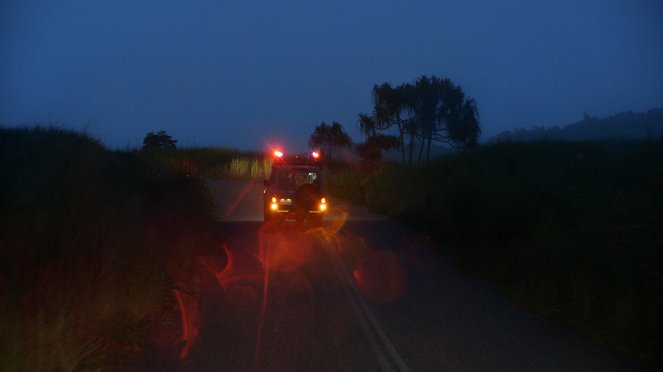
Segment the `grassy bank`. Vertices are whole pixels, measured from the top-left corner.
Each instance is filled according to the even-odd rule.
[[[172,169],[177,169],[188,176],[195,178],[218,179],[264,179],[271,169],[271,160],[256,152],[249,152],[225,148],[186,148],[169,151],[147,151],[142,154],[151,164],[157,164],[162,167]]]
[[[0,129],[0,249],[0,332],[3,336],[0,345],[0,364],[3,370],[87,370],[117,367],[143,353],[150,344],[149,334],[178,308],[172,290],[194,291],[195,279],[192,261],[197,251],[216,248],[219,238],[204,184],[188,174],[179,162],[171,162],[175,154],[108,151],[95,140],[78,133],[55,129]],[[178,323],[170,325],[172,334],[162,335],[162,347],[176,349],[179,345]],[[183,159],[191,154],[179,154]]]
[[[377,168],[368,173],[345,167],[332,169],[327,176],[328,190],[398,219],[410,226],[431,236],[466,269],[488,278],[520,303],[579,328],[595,340],[625,354],[654,365],[660,365],[663,360],[663,338],[658,330],[663,329],[663,165],[663,142],[629,142],[563,143],[540,142],[536,143],[509,143],[486,146],[440,159],[427,166],[408,167],[396,166]]]

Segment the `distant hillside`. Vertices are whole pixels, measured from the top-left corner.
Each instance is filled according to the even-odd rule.
[[[556,126],[552,127],[540,127],[536,126],[528,129],[522,128],[512,131],[505,131],[488,140],[488,143],[508,141],[534,141],[546,139],[550,140],[573,141],[616,139],[658,139],[663,138],[663,108],[656,108],[643,113],[625,112],[604,118],[598,118],[587,115],[580,121],[560,128]]]

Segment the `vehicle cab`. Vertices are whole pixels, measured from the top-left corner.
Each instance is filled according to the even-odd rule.
[[[263,193],[264,205],[264,221],[276,220],[278,221],[291,220],[306,222],[313,225],[321,225],[323,216],[327,213],[328,201],[322,190],[322,174],[319,162],[319,153],[314,152],[287,157],[279,151],[275,151],[269,180],[265,180]]]

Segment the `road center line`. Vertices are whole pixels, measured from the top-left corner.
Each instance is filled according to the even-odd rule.
[[[385,371],[392,371],[394,370],[389,364],[385,357],[386,353],[396,365],[398,371],[411,371],[373,314],[348,270],[336,253],[336,249],[331,249],[328,253],[332,262],[337,275],[347,286],[342,287],[351,303],[353,310],[372,346],[378,360]],[[386,351],[380,350],[375,339],[375,334],[379,338]],[[331,247],[340,247],[340,243],[336,237]],[[370,325],[372,325],[373,332],[372,333]]]

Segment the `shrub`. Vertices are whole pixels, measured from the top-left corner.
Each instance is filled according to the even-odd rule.
[[[0,260],[0,331],[4,335],[0,347],[0,365],[9,370],[61,370],[114,368],[133,358],[146,344],[148,331],[175,307],[172,291],[176,280],[187,280],[186,276],[173,277],[173,270],[186,271],[186,262],[171,259],[173,254],[191,244],[198,249],[211,242],[205,241],[214,224],[208,212],[210,207],[204,184],[184,176],[179,170],[158,158],[135,152],[109,152],[95,140],[78,133],[57,129],[0,129],[0,166],[3,170],[0,179],[0,246],[4,247]]]

